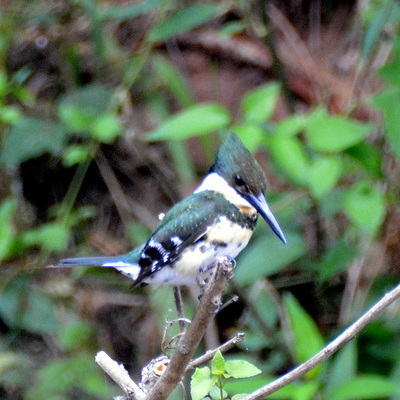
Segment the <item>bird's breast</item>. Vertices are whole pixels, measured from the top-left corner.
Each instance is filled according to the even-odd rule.
[[[246,226],[232,221],[225,217],[219,217],[216,223],[208,229],[207,233],[191,245],[186,248],[182,253],[171,265],[165,266],[145,281],[157,285],[164,285],[169,284],[174,286],[185,285],[192,285],[196,284],[196,279],[209,270],[218,257],[227,256],[234,258],[244,249],[248,243],[254,230]]]

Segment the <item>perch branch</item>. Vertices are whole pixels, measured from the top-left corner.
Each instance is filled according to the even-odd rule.
[[[125,393],[128,400],[144,400],[145,396],[144,392],[133,382],[128,373],[123,366],[110,358],[103,350],[97,353],[95,360],[96,362]]]
[[[207,351],[205,354],[191,361],[188,365],[185,372],[186,373],[209,361],[214,357],[215,353],[219,350],[223,353],[229,350],[237,345],[243,341],[245,337],[245,333],[239,333],[231,339],[217,348],[212,350]]]
[[[221,296],[224,289],[232,275],[232,263],[227,257],[217,261],[214,269],[214,273],[202,296],[201,301],[196,314],[191,324],[187,329],[184,336],[180,340],[167,369],[148,394],[146,399],[157,400],[165,400],[181,379],[189,362],[203,337],[209,323],[215,315],[215,312],[221,304]]]
[[[396,288],[385,294],[383,298],[371,308],[334,340],[314,356],[307,361],[278,379],[266,385],[254,392],[244,397],[242,400],[257,400],[262,399],[301,377],[306,373],[324,361],[333,354],[350,341],[367,325],[396,300],[400,297],[400,284]]]

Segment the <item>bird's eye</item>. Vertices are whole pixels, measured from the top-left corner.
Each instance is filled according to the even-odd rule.
[[[238,186],[244,186],[245,184],[245,183],[243,179],[240,175],[235,175],[234,178],[234,183]]]

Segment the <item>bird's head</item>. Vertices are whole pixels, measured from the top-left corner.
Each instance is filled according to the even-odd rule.
[[[254,157],[244,145],[236,133],[231,133],[219,150],[214,164],[211,168],[211,172],[215,172],[219,175],[238,193],[259,212],[282,242],[286,244],[286,239],[279,225],[266,201],[264,194],[267,186],[267,179],[262,169]]]

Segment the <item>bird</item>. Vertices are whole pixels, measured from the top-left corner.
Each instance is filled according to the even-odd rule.
[[[261,167],[236,133],[232,132],[223,143],[218,152],[214,163],[200,184],[191,195],[174,205],[164,216],[145,244],[124,255],[103,257],[68,258],[60,261],[58,266],[90,266],[114,268],[133,280],[133,287],[143,285],[180,287],[196,285],[212,273],[212,268],[219,257],[227,257],[232,260],[246,247],[253,233],[260,214],[280,240],[286,245],[286,239],[264,196],[267,185],[267,179]]]

